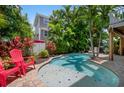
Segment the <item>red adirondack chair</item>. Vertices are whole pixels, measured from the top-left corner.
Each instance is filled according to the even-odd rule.
[[[22,51],[18,49],[14,49],[10,51],[10,54],[13,62],[17,62],[18,64],[18,61],[21,65],[21,71],[24,76],[26,72],[26,70],[30,65],[33,65],[34,69],[35,67],[34,58],[32,57],[23,57],[22,55]],[[26,58],[32,59],[31,60],[31,61],[27,63],[23,60]]]
[[[6,70],[4,68],[1,61],[0,62],[0,86],[5,87],[6,87],[6,84],[7,78],[9,75],[16,74],[17,77],[18,73],[21,77],[21,74],[19,66],[16,65],[16,66],[10,69]]]

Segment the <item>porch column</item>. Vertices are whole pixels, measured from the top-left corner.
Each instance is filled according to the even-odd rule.
[[[112,62],[113,58],[113,34],[112,29],[110,29],[109,34],[109,60],[111,60]]]
[[[120,51],[120,55],[123,55],[124,45],[124,38],[120,37],[120,45],[119,43],[120,49],[119,48]]]
[[[41,29],[39,27],[39,34],[38,32],[39,36],[38,35],[39,39],[40,41],[41,39]]]

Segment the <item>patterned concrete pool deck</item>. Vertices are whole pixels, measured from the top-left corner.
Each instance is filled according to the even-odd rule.
[[[78,81],[86,76],[84,73],[80,73],[77,71],[76,71],[69,69],[66,68],[61,66],[61,67],[56,65],[48,64],[39,70],[39,74],[37,75],[39,75],[39,79],[40,79],[49,87],[67,87],[73,85],[74,82],[78,82]]]
[[[47,87],[40,79],[39,81],[38,72],[39,68],[43,66],[44,64],[49,63],[47,62],[53,58],[50,58],[49,60],[40,64],[38,64],[36,65],[36,69],[30,70],[32,71],[27,72],[26,76],[21,77],[23,78],[18,78],[9,84],[8,83],[8,87]],[[108,55],[101,55],[99,56],[106,60],[106,62],[102,64],[104,66],[110,69],[118,75],[120,79],[120,83],[119,86],[124,87],[124,56],[119,56],[115,55],[114,57],[115,57],[114,61],[108,61]]]

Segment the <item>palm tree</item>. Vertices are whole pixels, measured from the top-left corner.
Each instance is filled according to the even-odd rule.
[[[110,5],[112,6],[103,5],[102,6],[98,6],[99,10],[100,14],[101,12],[99,19],[100,20],[99,23],[100,23],[99,26],[100,30],[99,28],[99,36],[98,45],[98,49],[97,56],[99,56],[100,45],[102,40],[102,36],[103,30],[108,28],[109,24],[109,20],[108,13],[110,13],[114,7],[117,7],[115,6],[114,6]]]
[[[78,6],[63,6],[63,8],[59,10],[54,11],[50,18],[50,23],[49,25],[51,29],[49,32],[50,35],[51,33],[50,37],[54,38],[54,42],[57,43],[58,49],[61,49],[62,51],[73,52],[77,52],[82,50],[86,50],[86,49],[88,46],[88,39],[87,41],[88,36],[87,31],[85,27],[86,25],[83,17],[84,17],[85,12],[82,12],[83,9]],[[59,47],[62,46],[62,49]],[[57,41],[60,40],[59,42]],[[60,39],[61,37],[61,41]]]

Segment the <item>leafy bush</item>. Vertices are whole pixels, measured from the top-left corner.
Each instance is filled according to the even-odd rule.
[[[0,40],[0,57],[3,62],[4,68],[7,69],[13,67],[13,64],[9,63],[11,64],[6,63],[12,61],[10,59],[10,55],[9,54],[10,50],[14,49],[14,48],[22,50],[23,56],[31,56],[32,54],[32,50],[33,52],[32,48],[33,44],[33,40],[31,38],[27,38],[27,37],[23,39],[24,38],[20,38],[19,36],[16,36],[15,38],[9,41],[6,41]]]
[[[33,55],[33,51],[32,48],[33,44],[33,40],[30,38],[24,38],[24,43],[23,47],[24,45],[24,50],[23,55],[25,56],[29,56]]]
[[[51,41],[49,41],[46,46],[46,48],[50,54],[54,54],[56,50],[56,46],[55,43],[54,43]]]
[[[1,39],[0,44],[0,57],[5,58],[3,57],[9,56],[9,51],[15,48],[18,49],[22,50],[23,54],[23,56],[27,56],[32,55],[32,51],[33,41],[31,38],[25,38],[23,39],[18,36],[15,37],[15,38],[9,41],[2,41]]]
[[[22,10],[21,6],[11,5],[12,6],[8,5],[2,5],[4,6],[0,6],[0,38],[4,38],[8,40],[13,38],[14,37],[18,35],[18,36],[25,37],[31,37],[33,36],[32,29],[32,28],[29,22],[28,21],[27,15],[25,14],[23,14],[21,13],[23,9]]]
[[[107,46],[104,50],[104,53],[107,54],[109,53],[109,48]]]
[[[47,50],[44,50],[39,53],[39,57],[45,58],[49,57],[49,54]]]
[[[7,46],[6,42],[2,41],[0,41],[0,56],[1,58],[4,57],[8,56],[8,51],[9,47]]]
[[[114,48],[114,52],[113,50],[114,54],[119,54],[119,47],[120,37],[119,39],[116,35],[115,38],[113,40]]]
[[[116,45],[114,47],[114,52],[115,54],[119,54],[119,47],[120,46]]]
[[[10,57],[5,57],[2,59],[1,57],[0,60],[2,60],[3,63],[2,63],[4,67],[4,69],[7,69],[12,68],[16,65],[14,64],[13,64]]]

